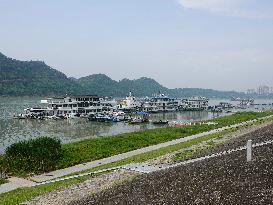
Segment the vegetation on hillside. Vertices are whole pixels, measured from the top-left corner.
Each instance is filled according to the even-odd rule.
[[[74,78],[68,78],[65,74],[50,67],[43,62],[39,61],[21,61],[9,58],[0,53],[0,95],[13,96],[30,96],[34,95],[39,96],[60,95],[71,94],[77,95],[78,94],[100,95],[104,96],[123,97],[127,95],[131,90],[135,96],[143,97],[152,95],[160,92],[173,97],[178,97],[200,95],[211,98],[213,97],[224,98],[229,98],[233,96],[240,97],[245,97],[244,93],[240,93],[233,91],[229,92],[219,91],[208,89],[191,88],[175,89],[169,89],[161,85],[153,79],[144,77],[134,80],[125,79],[118,81],[113,80],[104,74],[96,74],[78,79]]]
[[[24,95],[28,96],[35,95],[61,95],[79,92],[82,92],[82,88],[77,83],[72,80],[67,78],[65,74],[50,67],[43,62],[39,61],[20,61],[13,59],[7,57],[0,53],[0,95],[18,96],[22,96]]]

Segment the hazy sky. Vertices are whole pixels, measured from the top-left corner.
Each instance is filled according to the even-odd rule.
[[[0,52],[10,57],[22,60],[42,60],[52,67],[58,69],[69,76],[80,77],[96,73],[104,73],[116,80],[124,78],[134,79],[142,76],[151,77],[167,87],[200,87],[227,90],[243,90],[263,84],[273,86],[273,0],[0,0]]]

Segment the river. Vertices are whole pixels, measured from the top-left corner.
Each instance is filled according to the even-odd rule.
[[[115,123],[110,123],[90,122],[86,119],[53,120],[23,120],[13,119],[14,114],[24,113],[24,108],[31,107],[40,107],[40,102],[41,98],[35,97],[0,97],[0,153],[3,153],[5,148],[11,144],[18,141],[43,136],[49,136],[59,138],[63,143],[67,143],[84,139],[88,139],[96,137],[101,137],[115,135],[122,133],[131,132],[155,128],[156,126],[151,123],[135,125],[131,125],[123,122]],[[150,118],[152,121],[160,119],[172,121],[183,121],[181,122],[197,121],[210,119],[214,116],[211,112],[203,111],[185,111],[181,112],[175,112],[151,114]],[[210,100],[210,105],[214,105],[220,102],[231,102],[227,100]],[[256,100],[255,103],[263,103],[272,104],[273,100]],[[255,109],[254,107],[248,109],[259,110],[265,107],[258,107]]]

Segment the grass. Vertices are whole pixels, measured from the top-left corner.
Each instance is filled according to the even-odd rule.
[[[43,185],[35,187],[23,188],[19,188],[15,190],[5,193],[0,194],[0,204],[7,205],[15,205],[33,199],[33,198],[38,196],[49,192],[55,190],[74,184],[84,181],[93,176],[83,176],[85,177],[81,177],[53,183],[51,184]]]
[[[0,185],[3,184],[7,183],[8,181],[8,180],[1,178],[0,179]]]
[[[188,141],[179,143],[174,145],[172,145],[152,151],[141,154],[126,158],[125,159],[110,163],[98,166],[94,168],[86,170],[79,172],[75,172],[75,173],[64,176],[63,177],[84,173],[86,173],[98,170],[110,168],[124,165],[132,163],[139,163],[144,162],[148,160],[156,158],[172,152],[190,147],[196,144],[198,144],[212,139],[221,138],[221,136],[227,133],[237,131],[233,128],[229,128],[231,129],[223,131],[217,133],[204,136]]]
[[[137,132],[121,134],[116,136],[109,137],[105,137],[93,139],[85,140],[78,142],[67,144],[62,145],[63,155],[62,159],[57,163],[57,168],[63,168],[82,163],[100,159],[122,153],[145,147],[192,135],[200,133],[222,127],[227,126],[234,124],[267,116],[273,114],[272,111],[258,113],[256,112],[242,112],[227,116],[211,120],[218,123],[217,125],[197,125],[180,127],[176,127],[160,128],[149,130]]]

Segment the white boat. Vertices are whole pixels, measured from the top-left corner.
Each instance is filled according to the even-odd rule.
[[[181,99],[179,102],[179,110],[190,111],[198,111],[207,110],[208,108],[208,99],[204,97],[198,96],[194,97],[192,97]]]
[[[25,109],[26,115],[32,118],[41,117],[51,118],[52,115],[52,119],[64,119],[80,117],[88,117],[90,113],[98,113],[109,112],[115,110],[116,106],[115,101],[112,101],[107,98],[102,97],[94,95],[87,95],[83,96],[69,96],[61,97],[47,98],[40,101],[44,106],[44,108],[29,108]]]
[[[153,113],[160,112],[169,112],[178,110],[178,100],[174,98],[171,98],[163,94],[159,94],[151,98],[146,99],[142,104],[141,109],[145,112],[149,112]]]
[[[122,111],[129,112],[136,111],[140,108],[141,104],[140,101],[139,101],[134,97],[133,97],[131,92],[128,94],[130,95],[125,98],[126,99],[121,100],[119,104],[117,105],[117,109]]]

